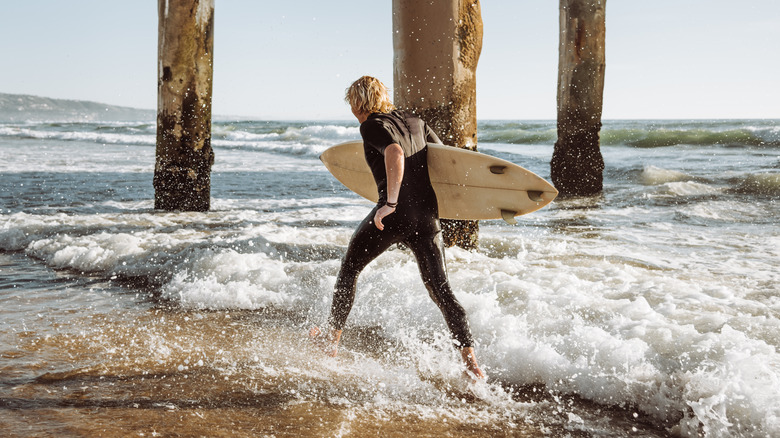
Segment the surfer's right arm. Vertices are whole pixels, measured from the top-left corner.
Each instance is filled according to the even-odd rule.
[[[387,146],[384,150],[385,169],[387,177],[387,203],[377,210],[374,218],[375,226],[380,230],[384,230],[383,218],[395,212],[396,208],[387,204],[397,204],[400,192],[401,183],[403,179],[405,158],[403,150],[399,144],[394,143]]]
[[[426,141],[429,143],[443,144],[443,143],[433,130],[426,123],[425,125],[425,129]]]

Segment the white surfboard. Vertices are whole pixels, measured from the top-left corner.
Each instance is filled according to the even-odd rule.
[[[532,172],[508,161],[465,149],[428,143],[428,163],[430,179],[437,196],[440,218],[474,220],[503,219],[510,223],[516,223],[514,217],[535,211],[550,203],[559,193],[552,185]],[[355,193],[373,202],[379,201],[376,185],[370,170],[365,160],[362,140],[333,146],[321,154],[320,158],[334,177]]]

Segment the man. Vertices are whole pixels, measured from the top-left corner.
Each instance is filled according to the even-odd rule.
[[[365,76],[357,80],[347,89],[345,100],[351,105],[352,113],[361,124],[360,130],[364,143],[365,158],[373,174],[379,194],[378,204],[357,228],[350,242],[337,279],[332,305],[328,333],[323,333],[315,326],[309,334],[329,354],[335,357],[342,331],[354,300],[358,275],[366,265],[395,243],[403,243],[412,251],[416,258],[425,285],[432,299],[442,312],[455,343],[460,350],[467,369],[478,379],[486,378],[477,363],[473,347],[473,341],[465,312],[452,292],[446,275],[443,243],[438,215],[438,202],[429,178],[427,163],[427,142],[442,143],[426,123],[411,113],[396,110],[390,101],[386,87],[376,78]]]

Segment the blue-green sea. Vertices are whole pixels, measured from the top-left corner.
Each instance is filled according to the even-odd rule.
[[[373,206],[335,181],[317,158],[328,146],[360,138],[355,121],[277,121],[217,119],[213,125],[212,211],[202,213],[154,211],[155,120],[47,120],[0,120],[0,425],[12,436],[135,436],[374,436],[389,430],[419,436],[778,436],[780,427],[780,120],[606,120],[601,133],[605,182],[602,196],[559,200],[511,225],[498,221],[481,221],[478,250],[447,249],[447,264],[452,287],[468,314],[488,383],[474,388],[462,379],[457,352],[451,349],[441,314],[429,298],[411,254],[399,247],[382,255],[360,275],[357,298],[344,333],[344,350],[338,358],[325,358],[307,344],[306,329],[325,320],[337,271],[353,229]],[[484,121],[478,124],[479,151],[517,163],[547,179],[557,129],[554,121]]]

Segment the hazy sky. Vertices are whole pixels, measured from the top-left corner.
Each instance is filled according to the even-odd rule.
[[[604,118],[780,118],[780,0],[608,0],[607,5],[607,34]],[[351,81],[364,74],[375,75],[392,87],[391,0],[216,0],[213,113],[278,119],[351,119],[342,93]],[[0,16],[0,38],[3,50],[0,65],[0,92],[86,100],[143,108],[156,108],[157,2],[117,0],[3,0]],[[482,0],[484,30],[483,49],[478,69],[478,119],[555,119],[558,36],[558,2],[554,0]]]

